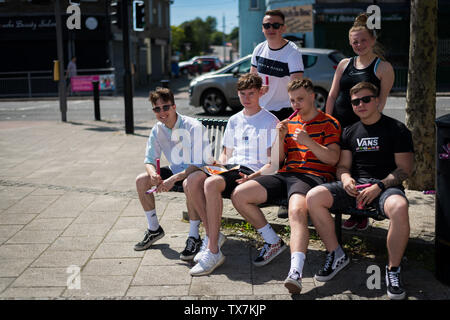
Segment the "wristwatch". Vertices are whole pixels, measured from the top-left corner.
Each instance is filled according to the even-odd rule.
[[[382,192],[386,190],[384,189],[386,189],[384,183],[382,181],[378,181],[380,182],[377,182],[377,186],[381,189]]]

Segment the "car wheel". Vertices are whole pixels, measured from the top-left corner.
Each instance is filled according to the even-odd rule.
[[[315,104],[318,109],[325,112],[326,102],[328,95],[327,91],[321,88],[316,87],[315,89],[314,87],[315,97]]]
[[[218,90],[208,90],[203,94],[202,99],[202,106],[206,113],[212,115],[217,115],[225,111],[226,107],[226,101],[224,95]]]

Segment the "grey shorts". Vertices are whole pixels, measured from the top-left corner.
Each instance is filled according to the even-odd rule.
[[[329,190],[333,197],[333,204],[329,211],[336,212],[343,212],[350,213],[356,209],[356,198],[349,195],[345,190],[341,181],[326,183],[322,185]],[[403,188],[399,187],[389,187],[376,198],[372,202],[368,207],[372,207],[376,209],[384,218],[388,218],[384,211],[384,205],[387,198],[393,195],[399,195],[403,197],[408,201],[404,192]],[[372,179],[367,179],[363,178],[357,180],[357,184],[361,184],[370,183],[375,184],[380,180]]]

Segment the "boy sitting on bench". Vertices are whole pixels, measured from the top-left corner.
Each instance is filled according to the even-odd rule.
[[[360,119],[357,123],[345,128],[342,137],[341,146],[342,150],[337,168],[337,177],[340,181],[324,184],[309,191],[307,195],[307,201],[310,217],[328,252],[323,268],[316,273],[315,280],[324,282],[330,280],[351,261],[339,244],[336,237],[333,220],[330,214],[330,210],[344,212],[358,205],[363,207],[369,204],[373,205],[390,220],[390,224],[387,239],[387,246],[389,258],[386,273],[387,295],[392,299],[403,299],[405,295],[400,276],[400,263],[408,241],[409,233],[408,201],[405,196],[402,183],[409,175],[413,168],[413,144],[411,134],[405,125],[400,122],[381,113],[378,109],[378,88],[371,83],[360,82],[350,90],[352,109]],[[357,186],[363,184],[371,184],[358,193]]]

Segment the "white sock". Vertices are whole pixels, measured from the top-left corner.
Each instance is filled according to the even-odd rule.
[[[156,209],[152,209],[154,210],[146,211],[145,210],[145,214],[147,218],[148,222],[149,230],[154,231],[156,231],[159,227],[160,226],[158,220],[156,213]]]
[[[292,253],[291,254],[291,260],[290,273],[295,269],[299,272],[300,276],[301,278],[302,276],[302,272],[304,265],[304,264],[306,257],[304,253],[302,252],[294,252]]]
[[[345,253],[340,245],[338,245],[338,247],[334,250],[335,254],[335,258],[341,258],[339,257],[344,256]]]
[[[270,244],[274,244],[278,242],[280,239],[270,225],[271,224],[266,224],[265,226],[257,230],[261,235],[263,237],[264,241]]]
[[[190,225],[189,236],[189,237],[193,237],[197,239],[199,238],[199,226],[201,222],[201,220],[189,220]]]

